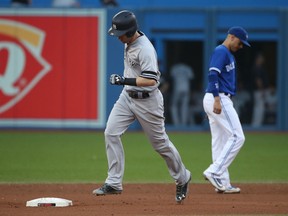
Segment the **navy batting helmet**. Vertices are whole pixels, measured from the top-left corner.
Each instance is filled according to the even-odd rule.
[[[125,33],[127,37],[131,37],[134,35],[138,28],[136,17],[133,13],[127,10],[122,10],[124,11],[121,11],[114,16],[112,20],[112,26],[109,30],[108,33],[113,36],[117,36],[118,37],[124,35]]]

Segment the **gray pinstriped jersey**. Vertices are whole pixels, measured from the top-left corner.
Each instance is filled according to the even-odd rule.
[[[140,32],[141,36],[136,39],[133,43],[129,44],[125,44],[124,55],[124,77],[131,78],[135,78],[139,76],[146,78],[151,78],[156,80],[157,84],[153,86],[144,87],[130,86],[124,86],[125,90],[129,91],[146,91],[150,92],[158,88],[160,76],[161,74],[158,67],[158,63],[157,54],[150,40],[146,37],[144,33]],[[155,72],[156,74],[150,73],[148,72]]]

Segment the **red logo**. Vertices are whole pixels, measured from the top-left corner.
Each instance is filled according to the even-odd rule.
[[[3,19],[0,19],[0,57],[1,61],[0,68],[0,114],[3,113],[13,107],[29,93],[51,69],[51,65],[42,57],[42,52],[45,36],[45,32],[33,26],[21,22]]]
[[[24,11],[8,9],[0,12],[0,127],[77,127],[81,128],[102,127],[105,123],[105,67],[106,63],[105,56],[105,39],[106,35],[105,20],[105,14],[103,10],[80,10],[66,11],[49,9],[45,10],[28,9]]]

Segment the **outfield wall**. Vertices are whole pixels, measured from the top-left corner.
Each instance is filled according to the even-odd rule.
[[[140,19],[139,23],[141,28],[148,36],[152,41],[156,48],[158,55],[161,70],[163,75],[169,75],[170,68],[175,56],[179,55],[179,50],[177,50],[180,46],[180,57],[189,62],[191,66],[195,69],[195,79],[191,91],[197,99],[195,104],[191,104],[191,109],[196,108],[190,112],[195,115],[194,122],[184,126],[174,126],[169,112],[170,101],[172,96],[171,92],[165,97],[166,101],[166,116],[167,128],[174,130],[199,130],[208,129],[208,123],[203,112],[202,105],[202,96],[207,84],[207,73],[210,55],[217,44],[218,44],[225,38],[228,28],[233,25],[240,25],[246,28],[249,33],[249,40],[252,45],[251,49],[245,49],[237,55],[239,76],[244,87],[239,93],[239,97],[235,99],[235,104],[241,108],[241,120],[246,130],[288,130],[287,101],[283,98],[288,98],[288,92],[286,84],[288,80],[287,73],[287,45],[286,41],[288,37],[287,32],[287,9],[283,8],[271,8],[267,9],[251,8],[233,8],[188,8],[182,9],[172,8],[148,8],[134,11]],[[265,108],[266,121],[262,125],[255,127],[251,125],[253,108],[253,90],[250,86],[253,78],[251,75],[251,68],[253,64],[254,57],[259,50],[263,52],[266,56],[266,64],[269,75],[271,90],[275,93],[272,99],[275,103],[272,112]],[[113,38],[107,37],[108,44],[107,51],[109,58],[117,61],[117,64],[107,65],[107,70],[108,74],[119,70],[119,66],[122,66],[122,59],[118,57],[122,55],[121,44]],[[111,88],[113,91],[113,100],[108,101],[108,109],[112,108],[114,101],[117,99],[120,89]],[[251,98],[242,105],[236,103],[241,101],[240,95],[246,94]],[[109,10],[107,20],[111,19],[116,10]],[[139,124],[134,127],[139,128]],[[117,52],[114,50],[117,46]]]
[[[0,128],[62,128],[103,129],[109,113],[121,90],[119,86],[111,87],[108,82],[111,73],[122,73],[123,65],[123,46],[117,39],[107,36],[107,31],[110,26],[110,21],[114,14],[123,8],[84,8],[74,9],[34,8],[35,4],[32,8],[18,9],[2,8],[0,12],[1,23],[0,28],[1,58],[8,63],[8,56],[3,50],[11,50],[9,57],[16,59],[10,62],[10,70],[6,67],[0,68],[2,76],[7,81],[0,83],[0,110]],[[181,52],[185,58],[191,59],[191,64],[197,68],[197,83],[201,84],[199,88],[190,90],[199,95],[203,94],[207,82],[206,73],[210,55],[216,45],[225,37],[227,29],[233,25],[241,25],[247,29],[252,46],[251,51],[240,53],[239,58],[243,63],[240,69],[245,83],[250,79],[249,72],[253,56],[259,48],[266,53],[269,65],[271,82],[275,88],[277,104],[273,114],[273,120],[254,129],[245,118],[251,114],[251,110],[244,110],[243,119],[245,129],[276,130],[288,130],[288,101],[288,88],[286,84],[288,80],[287,42],[288,11],[286,6],[280,8],[277,4],[271,6],[266,2],[264,7],[218,7],[207,6],[199,7],[174,7],[154,5],[156,7],[129,7],[137,15],[140,27],[152,41],[157,50],[162,74],[168,73],[175,50],[168,48],[180,42],[184,42],[192,46],[190,50],[182,48]],[[207,121],[203,121],[205,114],[198,110],[196,122],[183,126],[174,126],[167,115],[167,128],[173,130],[208,130]],[[130,129],[139,129],[139,124],[134,124]],[[25,38],[27,31],[34,39]],[[32,42],[37,37],[40,43]],[[169,104],[166,104],[167,110],[169,114]],[[24,35],[22,31],[27,27]]]

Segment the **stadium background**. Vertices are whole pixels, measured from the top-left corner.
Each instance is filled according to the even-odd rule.
[[[35,0],[29,8],[11,9],[9,0],[0,0],[0,76],[7,75],[4,67],[8,57],[6,48],[22,48],[30,62],[21,76],[30,82],[33,76],[34,69],[39,69],[42,63],[48,72],[21,100],[8,110],[4,103],[15,98],[3,93],[4,84],[0,82],[0,185],[2,194],[0,203],[1,215],[98,215],[127,215],[128,209],[131,215],[176,215],[225,214],[234,215],[287,214],[287,159],[288,101],[287,72],[288,4],[286,0],[279,1],[257,0],[252,1],[196,0],[161,1],[145,0],[118,0],[119,8],[105,8],[96,0],[80,0],[81,8],[75,9],[51,8],[51,1]],[[174,204],[174,186],[163,162],[153,150],[142,132],[128,132],[122,137],[125,150],[126,160],[124,183],[126,192],[120,197],[112,197],[96,198],[91,196],[91,190],[105,181],[107,169],[103,130],[107,116],[122,88],[112,87],[107,83],[111,73],[121,72],[123,47],[115,38],[106,36],[112,16],[121,9],[132,9],[138,16],[140,27],[152,40],[159,55],[159,62],[163,74],[169,73],[174,54],[179,53],[190,61],[197,72],[197,82],[200,86],[198,97],[202,95],[207,81],[205,76],[209,56],[215,45],[221,41],[230,25],[243,25],[249,32],[252,49],[239,54],[242,66],[241,71],[249,83],[249,72],[253,55],[260,49],[267,55],[270,79],[276,88],[277,107],[272,120],[257,128],[250,127],[251,108],[243,112],[241,119],[243,123],[246,137],[245,145],[229,171],[235,184],[241,187],[243,194],[232,196],[218,196],[201,175],[211,160],[209,128],[200,111],[196,124],[179,127],[172,126],[167,115],[167,125],[169,136],[179,151],[186,166],[193,174],[193,184],[191,184],[191,195],[185,204],[179,208]],[[30,209],[25,207],[26,201],[34,198],[50,196],[63,197],[73,200],[75,207],[62,209],[48,208]],[[31,26],[45,30],[44,45],[32,48],[24,41],[28,39],[17,31],[26,28],[27,32],[34,30]],[[17,57],[11,63],[11,69],[20,67]],[[41,39],[43,31],[33,31]],[[23,78],[19,86],[23,88],[27,84]],[[130,130],[139,130],[139,125],[135,124]],[[40,55],[35,60],[35,48]]]
[[[105,128],[105,122],[112,107],[122,88],[113,88],[107,83],[111,73],[121,73],[123,66],[122,57],[122,45],[115,39],[107,36],[107,31],[110,26],[110,20],[115,13],[122,9],[134,10],[138,18],[140,29],[144,31],[152,41],[158,53],[160,68],[164,76],[168,74],[174,59],[177,55],[189,62],[195,71],[195,79],[191,90],[199,99],[198,103],[190,106],[198,106],[198,110],[194,111],[195,124],[189,124],[185,126],[177,127],[172,124],[169,114],[169,93],[166,102],[166,114],[167,126],[168,130],[197,131],[208,130],[208,125],[203,112],[199,106],[207,81],[206,75],[210,55],[214,48],[225,36],[227,29],[233,25],[241,25],[247,29],[252,46],[251,50],[246,50],[236,55],[240,62],[239,73],[245,88],[250,91],[249,86],[251,79],[250,73],[253,57],[260,49],[266,56],[266,63],[269,74],[270,84],[275,88],[277,104],[271,113],[266,113],[271,117],[264,124],[256,128],[251,127],[251,113],[253,104],[251,100],[244,106],[240,116],[245,130],[267,130],[288,131],[288,101],[284,98],[288,98],[287,76],[288,64],[287,57],[288,47],[287,43],[288,33],[288,2],[283,0],[271,1],[184,1],[144,1],[138,2],[126,0],[118,1],[119,7],[105,7],[98,1],[80,0],[80,8],[61,9],[52,7],[51,1],[32,1],[30,8],[16,9],[11,9],[9,0],[1,0],[0,5],[2,14],[9,10],[15,20],[21,20],[23,11],[27,10],[26,17],[29,12],[36,13],[43,10],[58,11],[58,15],[63,18],[62,22],[64,29],[68,29],[64,20],[67,13],[80,10],[83,15],[91,16],[91,10],[100,11],[103,26],[98,33],[102,39],[97,41],[88,36],[86,47],[83,51],[89,53],[89,44],[100,43],[104,51],[98,56],[102,77],[97,84],[97,97],[102,99],[94,103],[95,95],[90,94],[83,106],[83,110],[97,109],[99,123],[90,125],[90,121],[94,114],[91,110],[83,118],[81,124],[74,121],[65,121],[69,112],[73,118],[73,112],[78,112],[68,107],[74,107],[77,102],[69,99],[69,93],[75,95],[72,90],[74,85],[65,83],[65,87],[59,83],[54,91],[60,93],[66,87],[67,95],[63,94],[59,100],[67,101],[71,104],[62,103],[56,106],[66,106],[65,114],[57,116],[57,120],[52,124],[47,124],[46,118],[56,120],[52,117],[30,116],[26,113],[19,117],[22,102],[30,99],[27,95],[13,109],[13,113],[5,116],[5,112],[1,114],[0,126],[5,129],[22,128],[52,128],[101,129]],[[81,68],[70,68],[67,63],[63,63],[62,70],[64,74],[62,78],[64,80],[72,73],[82,73]],[[63,43],[74,34],[64,30],[65,36],[61,36]],[[93,84],[87,86],[83,85],[78,88],[86,88],[84,92],[92,92]],[[135,123],[130,129],[140,129],[139,125]],[[70,31],[78,32],[76,25],[73,30],[73,23]],[[87,71],[95,68],[87,66],[83,70]],[[32,99],[28,102],[35,104],[40,103]],[[36,92],[41,83],[32,90]],[[55,31],[53,37],[60,37]],[[74,44],[73,36],[69,43]],[[53,84],[47,81],[47,85],[53,86]],[[94,61],[90,58],[88,65]],[[31,106],[38,110],[39,106]],[[46,38],[52,37],[46,34]]]

